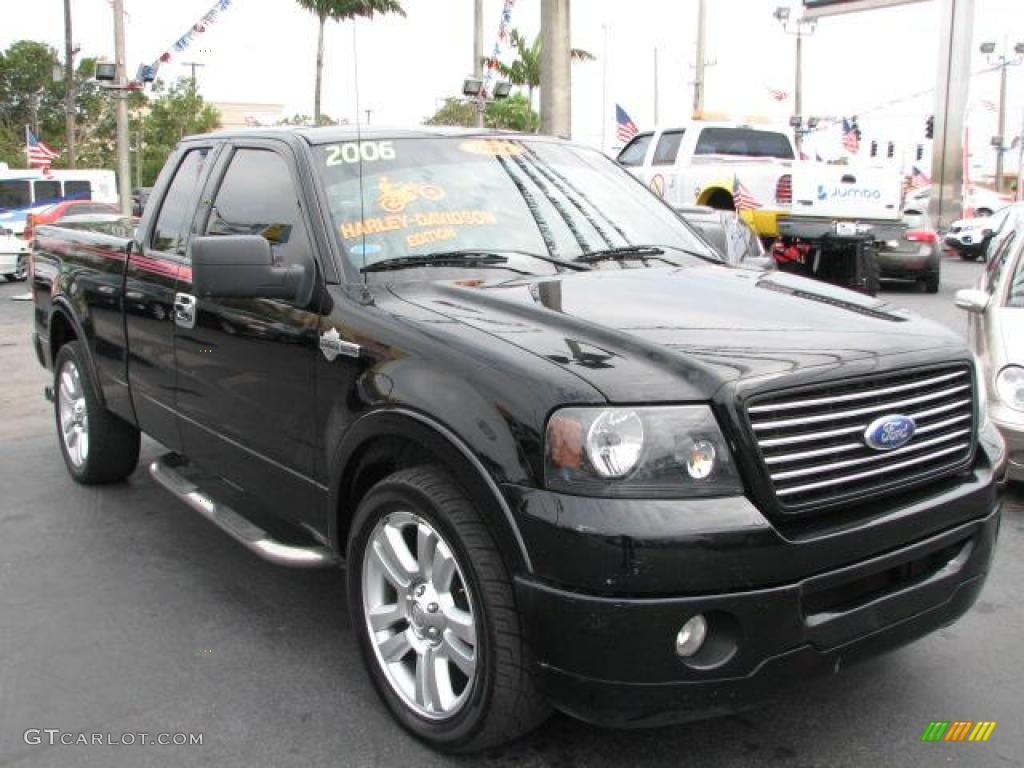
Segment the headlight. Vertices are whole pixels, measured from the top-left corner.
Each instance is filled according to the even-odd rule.
[[[995,382],[996,394],[1001,402],[1014,409],[1024,411],[1024,368],[1013,365],[1004,367],[999,373]]]
[[[692,406],[617,408],[572,407],[558,410],[548,421],[545,449],[545,482],[547,488],[578,495],[611,497],[662,498],[735,494],[743,492],[727,445],[709,406]]]

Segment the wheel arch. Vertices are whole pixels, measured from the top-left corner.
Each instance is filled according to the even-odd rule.
[[[390,408],[365,414],[352,424],[333,453],[329,488],[331,513],[328,522],[328,538],[338,552],[344,553],[355,511],[361,499],[373,485],[399,469],[430,463],[440,464],[449,470],[470,496],[494,535],[510,573],[532,570],[532,565],[522,536],[512,512],[496,481],[468,444],[444,424],[420,412],[403,408]]]
[[[724,187],[718,186],[710,186],[702,190],[696,201],[698,205],[705,205],[720,210],[735,210],[735,202],[732,193]]]
[[[57,356],[61,347],[74,340],[81,341],[85,353],[86,373],[89,377],[101,405],[105,407],[106,403],[86,330],[65,299],[59,297],[54,299],[47,327],[47,335],[51,365],[55,370]]]

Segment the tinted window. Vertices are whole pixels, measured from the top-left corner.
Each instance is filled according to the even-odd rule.
[[[786,134],[745,128],[709,127],[702,130],[695,151],[695,155],[718,155],[752,157],[770,157],[784,159],[794,159],[792,147]]]
[[[54,201],[61,198],[61,185],[59,181],[37,181],[33,182],[34,190],[35,204],[39,204]]]
[[[0,210],[23,208],[27,207],[31,205],[31,193],[29,180],[5,180],[0,182]]]
[[[623,148],[618,157],[618,162],[624,166],[641,166],[643,162],[652,139],[653,135],[648,133],[638,135],[628,144]]]
[[[203,148],[188,151],[179,166],[163,200],[153,233],[151,245],[153,249],[184,256],[186,235],[194,210],[198,190],[209,149]]]
[[[681,130],[677,131],[667,131],[662,134],[656,147],[652,161],[652,165],[671,165],[675,163],[684,133],[684,131]]]
[[[214,235],[251,234],[264,236],[272,245],[276,262],[282,264],[308,263],[312,255],[298,202],[297,193],[285,159],[273,151],[258,149],[242,149],[236,151],[216,194],[205,234]]]
[[[82,180],[68,180],[64,182],[64,195],[66,199],[85,200],[91,200],[92,196],[91,182]]]

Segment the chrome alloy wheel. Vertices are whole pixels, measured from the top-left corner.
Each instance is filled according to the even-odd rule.
[[[58,409],[62,440],[68,457],[74,467],[81,468],[87,459],[89,450],[89,435],[87,406],[80,373],[74,362],[67,360],[61,368],[58,380]]]
[[[475,614],[467,583],[451,548],[436,529],[424,519],[410,512],[400,511],[387,514],[374,527],[364,551],[362,570],[362,593],[364,617],[377,660],[391,687],[416,714],[434,721],[451,717],[464,705],[472,688],[478,659]]]

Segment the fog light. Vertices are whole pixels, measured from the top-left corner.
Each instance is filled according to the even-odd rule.
[[[691,657],[699,651],[705,641],[707,632],[707,623],[704,617],[699,614],[685,622],[679,631],[676,638],[675,649],[678,656],[686,658]]]

